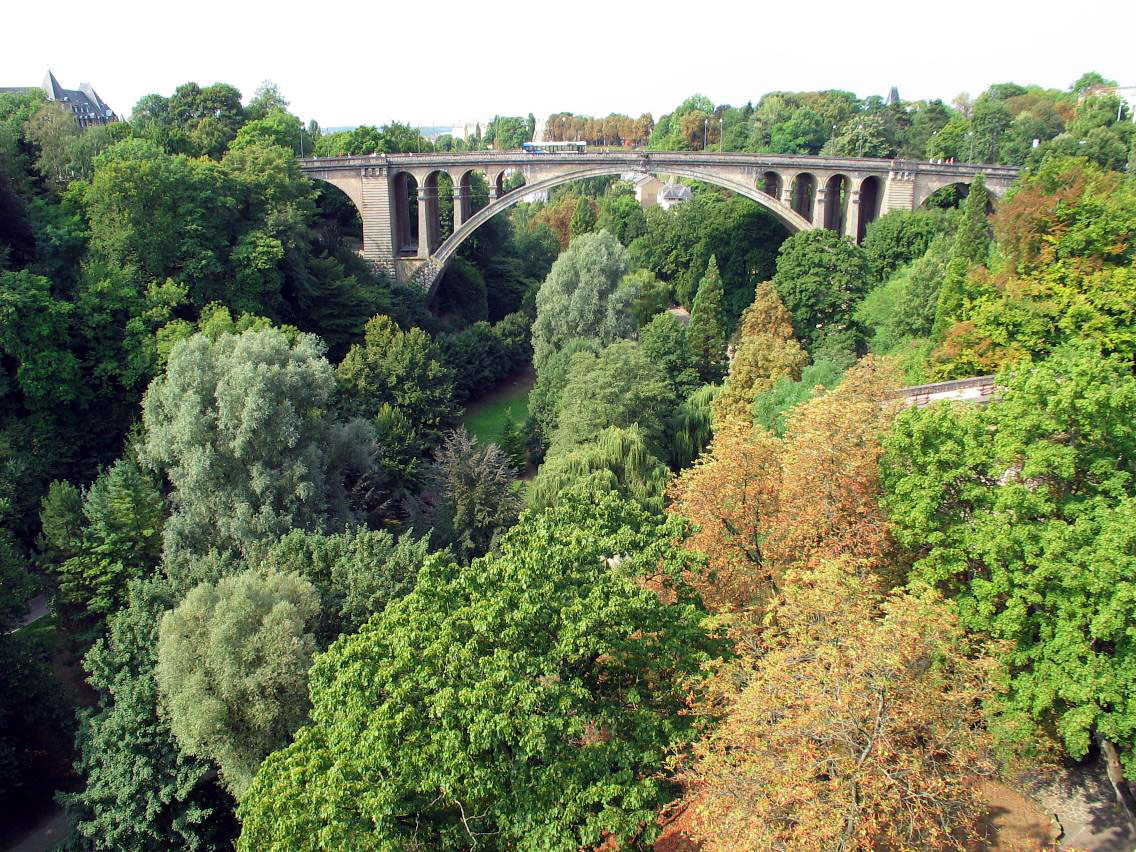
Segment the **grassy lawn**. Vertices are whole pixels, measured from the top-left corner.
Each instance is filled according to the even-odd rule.
[[[58,640],[54,614],[48,614],[15,631],[20,637],[33,638],[45,643],[47,648],[54,649]]]
[[[518,427],[525,422],[528,411],[528,396],[533,380],[530,374],[512,378],[486,396],[469,404],[463,419],[463,423],[468,431],[481,443],[498,442],[506,422],[510,418]]]

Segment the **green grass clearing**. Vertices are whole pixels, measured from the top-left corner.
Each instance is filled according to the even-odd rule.
[[[465,428],[481,443],[494,442],[498,443],[506,422],[510,418],[518,428],[526,421],[528,413],[528,397],[533,381],[532,375],[522,375],[506,381],[503,385],[484,397],[471,403],[467,408],[463,421]]]

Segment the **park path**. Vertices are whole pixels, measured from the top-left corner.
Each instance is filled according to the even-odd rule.
[[[1136,829],[1116,801],[1114,790],[1107,776],[1103,760],[1098,757],[1083,764],[1064,767],[1051,771],[1029,773],[1022,778],[1024,791],[1047,812],[1055,816],[1063,831],[1058,848],[1064,850],[1086,850],[1090,852],[1133,852],[1136,848]]]
[[[50,852],[66,839],[70,826],[68,816],[62,808],[55,804],[41,817],[39,821],[25,832],[22,837],[12,841],[12,845],[5,847],[6,852]]]

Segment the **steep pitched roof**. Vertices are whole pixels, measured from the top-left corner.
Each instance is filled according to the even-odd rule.
[[[41,86],[49,100],[64,100],[64,91],[49,68]]]

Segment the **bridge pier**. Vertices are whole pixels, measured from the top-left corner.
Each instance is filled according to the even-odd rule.
[[[455,182],[453,190],[453,230],[456,232],[469,217],[471,200],[468,188],[461,186],[459,183]]]
[[[848,237],[854,242],[858,242],[858,236],[860,216],[860,193],[859,189],[850,189],[848,197],[847,212],[845,220],[845,228],[844,235]]]
[[[793,187],[794,177],[783,180],[782,185],[780,202],[792,210],[793,204]]]
[[[438,193],[437,189],[423,186],[419,188],[417,196],[418,200],[418,244],[417,257],[424,260],[430,258],[439,241]]]
[[[821,228],[826,227],[826,188],[818,186],[815,192],[815,195],[811,222]]]

